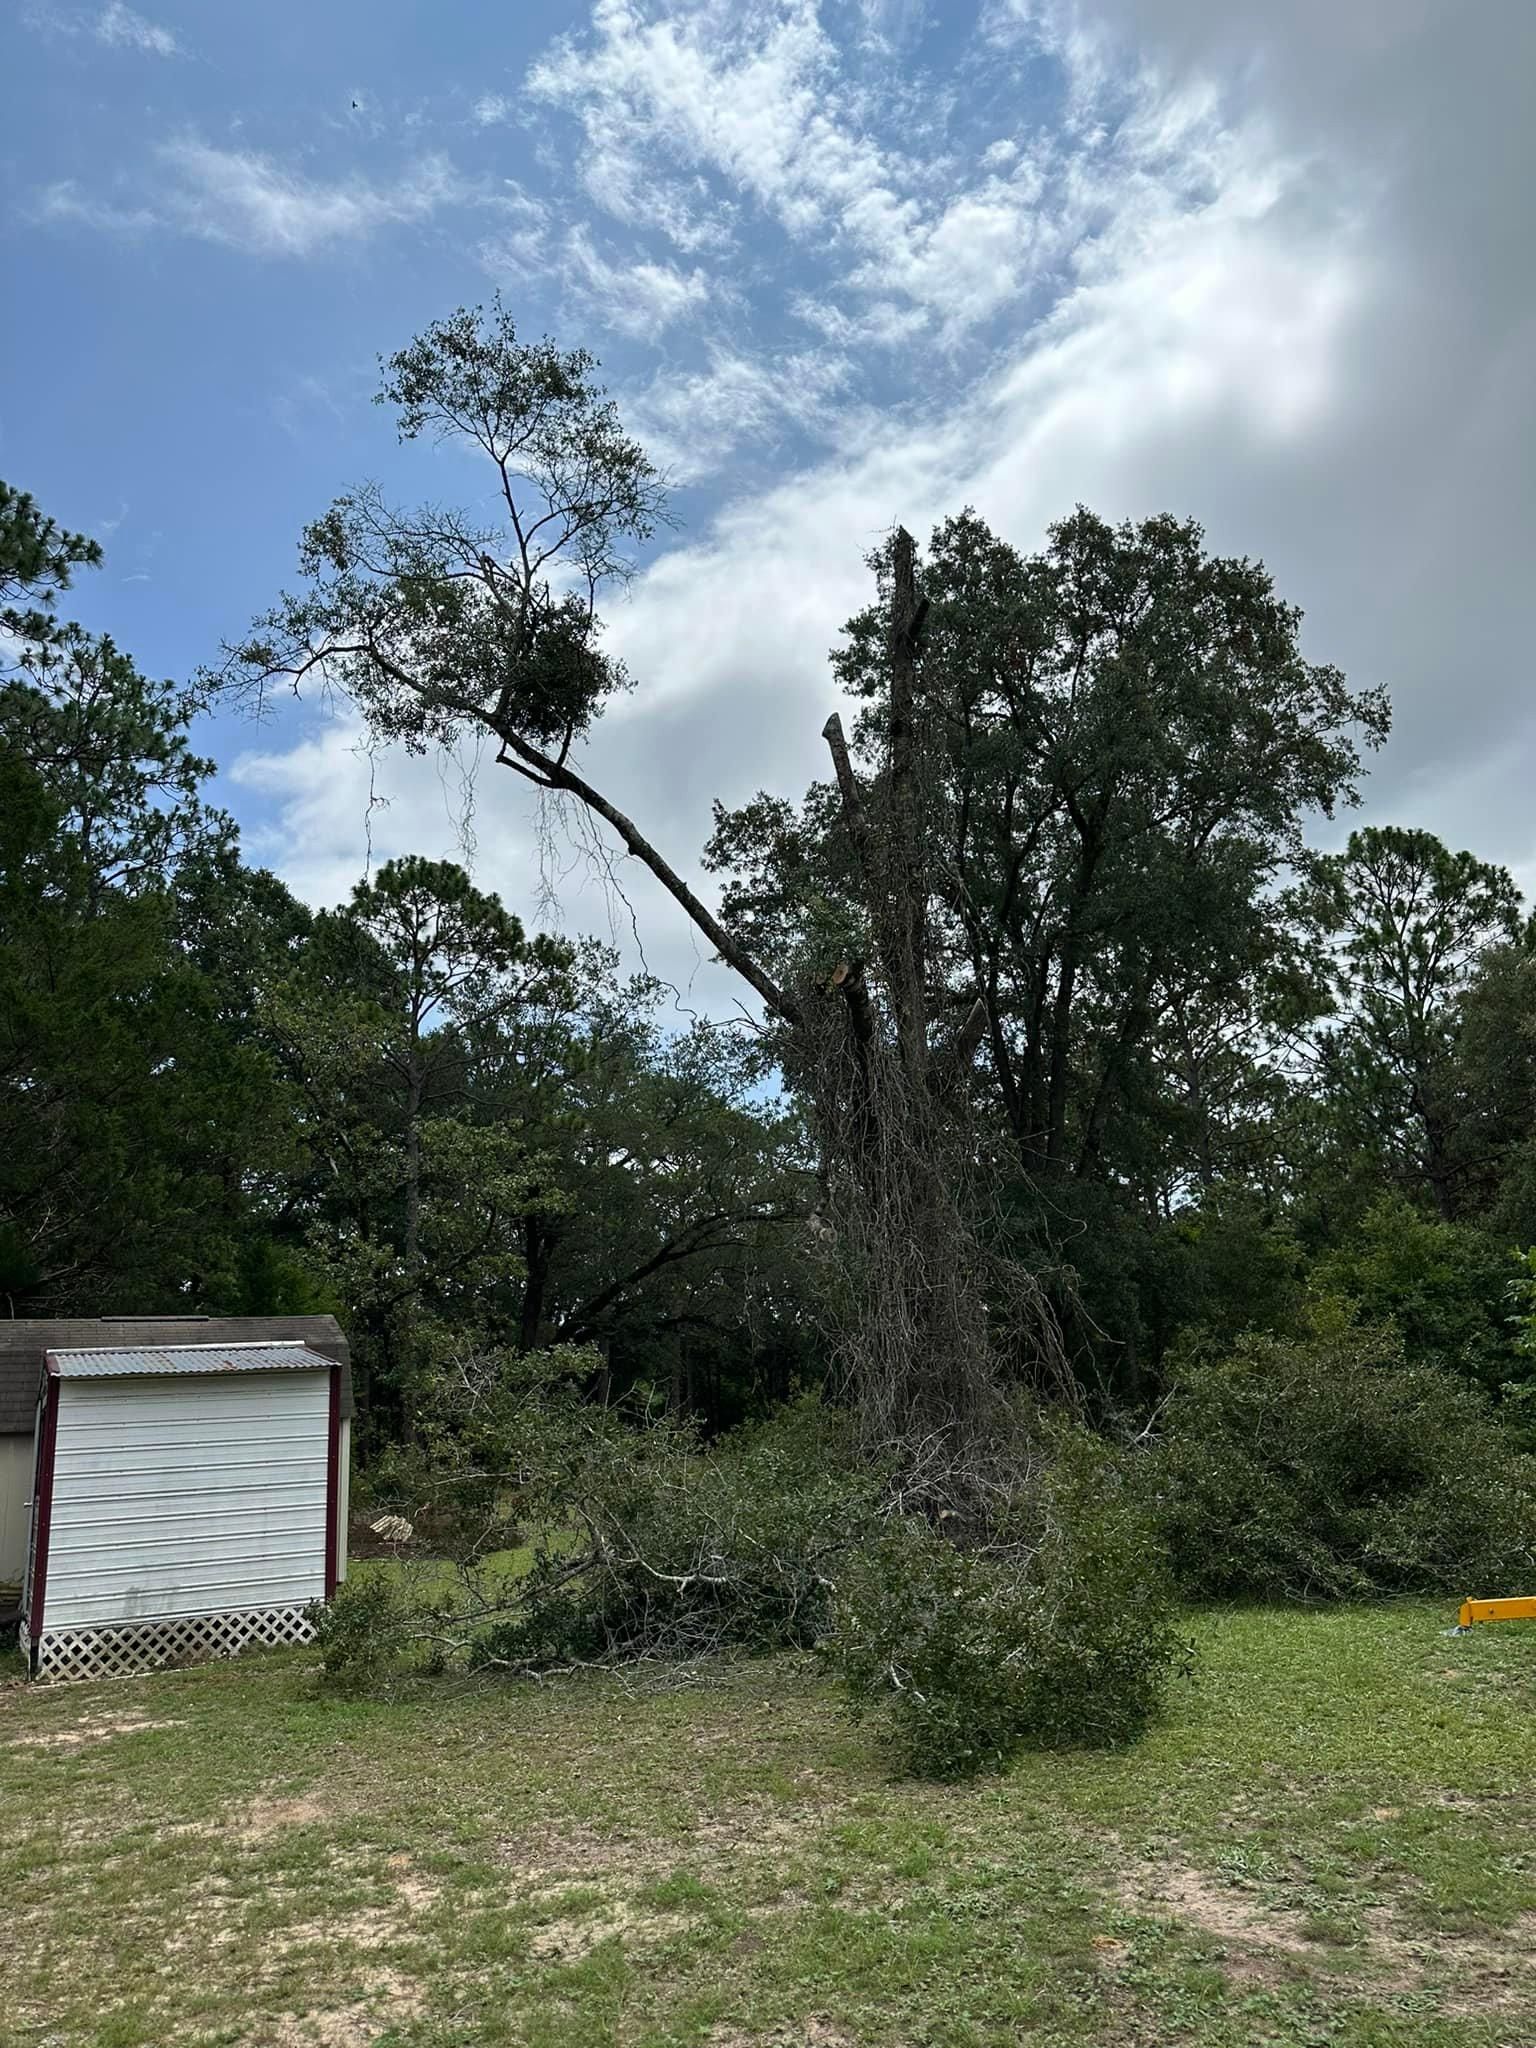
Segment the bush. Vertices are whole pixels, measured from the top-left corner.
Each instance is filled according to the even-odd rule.
[[[1222,1355],[1188,1363],[1176,1382],[1144,1474],[1179,1583],[1192,1596],[1353,1598],[1414,1591],[1464,1594],[1518,1588],[1536,1570],[1536,1461],[1514,1448],[1481,1391],[1441,1369],[1407,1363],[1395,1330],[1352,1327],[1324,1305],[1312,1335],[1297,1341],[1250,1334]]]
[[[561,1510],[580,1524],[582,1539],[541,1550],[525,1583],[522,1611],[480,1636],[472,1661],[531,1669],[563,1664],[694,1658],[729,1649],[754,1653],[813,1645],[827,1625],[834,1564],[855,1543],[879,1507],[879,1476],[853,1466],[841,1420],[810,1400],[766,1423],[746,1425],[706,1452],[690,1429],[661,1421],[642,1429],[594,1434],[578,1469],[568,1475]]]
[[[1517,1336],[1511,1317],[1511,1258],[1507,1246],[1471,1225],[1440,1222],[1422,1215],[1401,1195],[1385,1195],[1370,1208],[1347,1243],[1327,1253],[1314,1266],[1310,1282],[1318,1295],[1343,1297],[1353,1305],[1360,1323],[1392,1324],[1401,1336],[1404,1356],[1409,1363],[1444,1366],[1494,1392],[1510,1379],[1524,1377]]]
[[[1188,1663],[1190,1651],[1178,1632],[1168,1580],[1148,1514],[1127,1491],[1122,1464],[1089,1439],[1063,1437],[1034,1495],[1032,1540],[1015,1525],[1008,1554],[961,1553],[928,1524],[911,1517],[896,1518],[851,1558],[839,1582],[834,1631],[824,1647],[858,1712],[883,1701],[898,1765],[919,1775],[955,1780],[1000,1767],[1024,1746],[1110,1745],[1134,1738],[1160,1709],[1172,1678]]]
[[[328,1684],[346,1694],[380,1691],[396,1672],[411,1619],[405,1588],[384,1572],[366,1569],[342,1582],[329,1604],[319,1604],[309,1611]]]
[[[854,1465],[842,1420],[810,1400],[767,1423],[747,1425],[708,1449],[688,1425],[594,1408],[570,1397],[570,1375],[553,1355],[536,1361],[479,1361],[465,1376],[463,1399],[412,1457],[401,1452],[376,1504],[407,1505],[418,1539],[399,1547],[391,1566],[341,1593],[321,1639],[327,1677],[342,1686],[381,1685],[402,1670],[435,1661],[523,1673],[812,1646],[828,1625],[831,1566],[865,1533],[883,1498],[880,1474]],[[528,1526],[539,1532],[531,1556],[511,1554]]]
[[[573,1400],[560,1360],[483,1362],[465,1374],[463,1397],[410,1472],[402,1462],[392,1482],[418,1525],[456,1533],[451,1556],[380,1566],[345,1589],[320,1626],[327,1679],[349,1689],[382,1687],[402,1672],[449,1665],[519,1674],[820,1647],[859,1710],[888,1699],[896,1754],[907,1770],[954,1778],[997,1766],[1022,1745],[1123,1741],[1156,1711],[1182,1655],[1146,1507],[1125,1485],[1126,1460],[1078,1432],[1046,1433],[1036,1420],[992,1447],[990,1466],[972,1473],[969,1514],[930,1521],[886,1474],[853,1456],[845,1420],[812,1400],[706,1447],[691,1429],[660,1418],[634,1422]],[[529,1563],[503,1547],[518,1520],[547,1531]],[[967,1551],[942,1531],[964,1529]]]

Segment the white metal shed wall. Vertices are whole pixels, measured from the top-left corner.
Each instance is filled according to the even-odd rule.
[[[79,1378],[60,1382],[46,1585],[46,1630],[299,1605],[325,1597],[330,1374],[276,1370],[203,1377]]]

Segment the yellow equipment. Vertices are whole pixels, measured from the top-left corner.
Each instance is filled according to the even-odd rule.
[[[1536,1597],[1513,1597],[1499,1599],[1467,1600],[1462,1603],[1456,1633],[1462,1633],[1479,1623],[1527,1619],[1536,1619]]]

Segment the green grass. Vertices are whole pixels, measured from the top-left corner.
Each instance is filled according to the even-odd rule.
[[[146,2048],[169,2041],[271,2048],[437,2048],[506,2043],[525,2048],[1042,2048],[1338,2044],[1355,2048],[1525,2048],[1536,2032],[1536,1625],[1444,1638],[1445,1607],[1209,1614],[1197,1621],[1201,1666],[1161,1727],[1124,1754],[1028,1756],[1005,1778],[956,1789],[891,1782],[873,1729],[851,1727],[808,1660],[782,1659],[637,1686],[606,1677],[519,1687],[440,1685],[391,1702],[344,1702],[317,1694],[312,1656],[300,1652],[103,1685],[0,1690],[0,2043],[6,2048]]]

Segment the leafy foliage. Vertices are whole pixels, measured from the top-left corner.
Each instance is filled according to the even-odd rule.
[[[1415,1590],[1461,1595],[1522,1584],[1536,1567],[1536,1461],[1512,1447],[1482,1393],[1433,1366],[1408,1364],[1394,1332],[1354,1324],[1326,1306],[1305,1338],[1249,1336],[1227,1351],[1187,1363],[1163,1414],[1160,1440],[1146,1458],[1145,1480],[1182,1587],[1196,1597],[1356,1598]]]
[[[1009,1255],[1019,1265],[1062,1277],[1055,1294],[1085,1375],[1142,1396],[1140,1349],[1156,1345],[1133,1297],[1157,1263],[1147,1245],[1173,1208],[1225,1179],[1241,1184],[1267,1173],[1286,1082],[1274,1049],[1282,1028],[1320,1003],[1275,887],[1302,856],[1305,820],[1357,800],[1361,739],[1375,745],[1387,730],[1386,703],[1300,655],[1298,613],[1279,598],[1261,565],[1208,555],[1197,524],[1163,517],[1116,528],[1080,509],[1026,557],[969,512],[936,527],[918,577],[927,612],[914,711],[930,741],[920,807],[932,893],[930,949],[935,1008],[984,1004],[986,1065],[974,1089],[985,1144],[1012,1183],[1003,1204]],[[725,877],[724,914],[734,933],[786,975],[835,938],[853,959],[870,948],[859,920],[854,863],[826,789],[814,786],[800,810],[768,796],[718,818],[706,861]],[[833,669],[863,707],[855,740],[870,802],[881,796],[891,680],[882,607],[851,619]],[[886,549],[873,559],[884,591],[893,562]]]
[[[881,1508],[879,1477],[849,1459],[846,1422],[809,1403],[706,1446],[687,1420],[591,1407],[578,1394],[595,1361],[575,1349],[468,1361],[419,1449],[386,1462],[375,1487],[376,1503],[394,1500],[430,1531],[431,1558],[404,1567],[388,1599],[367,1588],[341,1602],[328,1642],[327,1665],[346,1684],[362,1673],[374,1680],[422,1644],[462,1664],[527,1673],[579,1665],[688,1660],[730,1650],[754,1652],[811,1646],[826,1626],[832,1571]],[[530,1523],[538,1533],[526,1569],[508,1572],[507,1558]],[[384,1638],[382,1662],[360,1638]]]
[[[1420,1213],[1402,1195],[1389,1195],[1372,1205],[1346,1240],[1319,1256],[1310,1275],[1313,1290],[1350,1301],[1365,1324],[1391,1323],[1399,1335],[1407,1362],[1442,1367],[1478,1382],[1491,1393],[1524,1373],[1511,1316],[1511,1273],[1509,1248],[1473,1225],[1445,1223]]]
[[[733,1649],[751,1653],[812,1647],[825,1627],[833,1573],[881,1505],[877,1478],[849,1458],[845,1431],[832,1416],[811,1405],[764,1424],[748,1425],[706,1452],[693,1432],[661,1419],[637,1433],[593,1432],[579,1476],[562,1478],[558,1499],[581,1527],[574,1543],[539,1550],[525,1588],[526,1612],[476,1642],[473,1661],[525,1667],[578,1662],[627,1663],[650,1659],[686,1660]]]
[[[569,1359],[553,1353],[543,1360],[481,1361],[464,1381],[462,1406],[422,1463],[402,1465],[394,1478],[400,1499],[427,1504],[436,1550],[454,1557],[453,1570],[425,1560],[410,1576],[345,1594],[325,1626],[326,1670],[339,1685],[378,1684],[422,1659],[520,1673],[820,1647],[859,1711],[886,1704],[901,1769],[955,1778],[997,1767],[1022,1746],[1117,1742],[1131,1738],[1158,1712],[1184,1654],[1146,1505],[1128,1485],[1124,1461],[1076,1431],[1039,1432],[1001,1450],[1002,1485],[980,1548],[967,1549],[921,1513],[895,1480],[856,1457],[847,1419],[808,1403],[704,1447],[695,1432],[660,1415],[642,1423],[572,1401]],[[509,1573],[505,1554],[527,1518],[552,1532],[536,1543],[527,1569]]]
[[[257,1230],[247,1193],[256,1159],[277,1170],[289,1153],[270,1065],[234,1018],[251,1010],[255,962],[287,902],[279,886],[239,868],[230,822],[203,804],[199,785],[209,766],[187,744],[190,694],[145,678],[114,644],[56,616],[56,599],[74,567],[98,562],[98,547],[61,531],[24,496],[0,485],[0,595],[10,598],[0,622],[0,1288],[8,1312],[172,1308],[227,1292]],[[250,944],[206,945],[209,930],[243,924]]]
[[[895,1755],[905,1771],[942,1778],[963,1778],[1001,1767],[1022,1747],[1102,1746],[1134,1739],[1162,1708],[1172,1679],[1188,1662],[1149,1514],[1128,1490],[1113,1455],[1085,1438],[1065,1436],[1039,1479],[1022,1529],[1018,1503],[1004,1554],[958,1550],[937,1528],[910,1516],[896,1518],[852,1556],[839,1581],[834,1631],[826,1647],[857,1711],[883,1704]]]
[[[1313,861],[1301,913],[1332,941],[1332,1003],[1345,1022],[1318,1035],[1326,1080],[1345,1142],[1374,1151],[1402,1186],[1427,1193],[1445,1221],[1466,1213],[1468,1160],[1461,1138],[1455,1053],[1460,1024],[1459,999],[1484,952],[1517,936],[1519,895],[1507,871],[1446,847],[1428,832],[1385,827],[1354,832],[1344,853]]]
[[[388,359],[378,402],[395,407],[402,441],[423,437],[469,445],[493,466],[497,517],[431,506],[400,512],[370,483],[341,498],[305,531],[299,555],[305,589],[284,598],[230,654],[225,677],[259,689],[276,678],[320,674],[355,698],[378,733],[424,751],[483,723],[533,749],[567,750],[627,678],[599,646],[598,591],[629,572],[627,548],[650,537],[663,513],[660,479],[597,384],[590,354],[522,340],[498,299],[490,309],[460,309]]]

